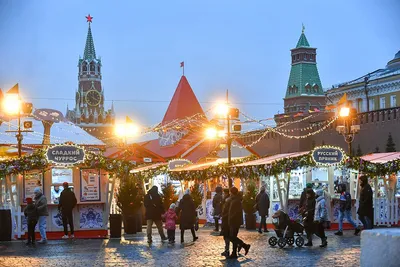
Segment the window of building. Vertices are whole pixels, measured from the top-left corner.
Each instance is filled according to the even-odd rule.
[[[386,98],[384,97],[380,97],[380,109],[385,109],[386,107],[386,100],[385,102]]]
[[[363,100],[362,99],[358,99],[357,102],[357,111],[360,112],[358,113],[363,112],[363,106],[362,108]]]
[[[371,98],[373,99],[369,99],[369,109],[370,111],[375,110],[375,99]]]
[[[54,168],[52,169],[51,192],[51,203],[54,204],[58,204],[60,195],[64,188],[63,188],[62,184],[65,182],[69,183],[70,188],[73,190],[74,186],[73,183],[73,170],[70,168]]]
[[[396,95],[391,95],[390,98],[390,107],[392,107],[392,108],[397,106],[396,99]]]

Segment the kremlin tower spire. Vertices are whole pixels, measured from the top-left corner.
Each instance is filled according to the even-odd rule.
[[[91,29],[91,25],[93,17],[90,16],[90,14],[86,17],[88,24],[88,31],[87,35],[86,42],[83,59],[88,60],[95,59],[96,57],[95,49]]]

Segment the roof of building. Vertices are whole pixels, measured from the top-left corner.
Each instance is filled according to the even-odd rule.
[[[93,38],[92,35],[90,23],[89,23],[87,36],[83,59],[86,60],[96,59],[96,55]]]
[[[310,47],[309,43],[304,33],[304,31],[303,31],[297,43],[296,48],[306,47]]]
[[[57,144],[69,142],[72,142],[79,145],[98,145],[102,146],[106,144],[89,134],[85,131],[72,123],[66,121],[62,121],[57,123],[53,123],[50,130],[50,144]],[[33,125],[32,130],[34,132],[23,133],[23,145],[41,145],[43,141],[44,131],[44,127],[42,121],[31,118],[21,118],[21,124],[25,121],[33,121]],[[6,133],[7,130],[17,130],[17,119],[13,119],[8,122],[3,122],[0,126],[0,144],[5,144],[10,145],[18,143],[15,136],[15,133]]]
[[[319,96],[324,95],[323,88],[320,79],[318,69],[316,64],[308,63],[300,63],[292,65],[289,78],[288,85],[285,98],[295,97],[303,95],[311,96],[316,95],[314,96]],[[289,87],[297,87],[297,93],[290,93]],[[307,92],[305,87],[309,85],[310,88],[308,92]],[[315,84],[318,88],[314,90]]]
[[[365,82],[365,80],[370,81],[378,80],[384,78],[385,78],[396,75],[400,75],[400,51],[398,51],[393,59],[389,61],[386,67],[382,69],[378,69],[374,71],[364,75],[356,79],[346,82],[341,83],[339,84],[333,85],[331,89],[326,92],[331,93],[343,90],[345,87]]]
[[[180,80],[170,103],[161,124],[164,124],[177,119],[183,119],[192,116],[196,114],[201,114],[205,116],[204,112],[186,77],[183,75]]]

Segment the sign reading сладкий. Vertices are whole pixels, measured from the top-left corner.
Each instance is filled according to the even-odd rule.
[[[83,162],[85,157],[85,152],[83,148],[77,146],[71,145],[56,145],[58,146],[49,147],[46,154],[48,161],[52,163],[63,165],[71,165]]]
[[[316,164],[329,166],[330,165],[337,165],[342,163],[345,158],[345,156],[344,152],[341,148],[337,147],[322,146],[320,147],[316,147],[312,152],[312,157],[314,161]]]

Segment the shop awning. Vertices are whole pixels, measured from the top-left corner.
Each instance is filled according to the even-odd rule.
[[[361,157],[364,161],[367,161],[373,163],[384,163],[399,159],[400,159],[400,152],[391,152],[389,153],[375,153],[366,155]]]
[[[187,165],[181,168],[171,170],[171,172],[182,171],[194,171],[203,170],[208,168],[212,166],[216,166],[220,164],[228,163],[228,159],[226,158],[220,158],[215,160],[203,163],[193,164]],[[240,158],[232,158],[232,161],[239,159],[242,159]]]
[[[162,162],[164,163],[158,163],[150,165],[137,168],[131,170],[130,173],[137,173],[143,171],[145,171],[156,168],[158,167],[167,165],[169,163]]]
[[[292,158],[301,156],[310,153],[309,151],[305,151],[303,152],[298,152],[279,154],[275,155],[259,159],[243,163],[236,165],[237,167],[252,166],[262,165],[269,164],[273,163],[273,162],[281,160],[285,158]]]

